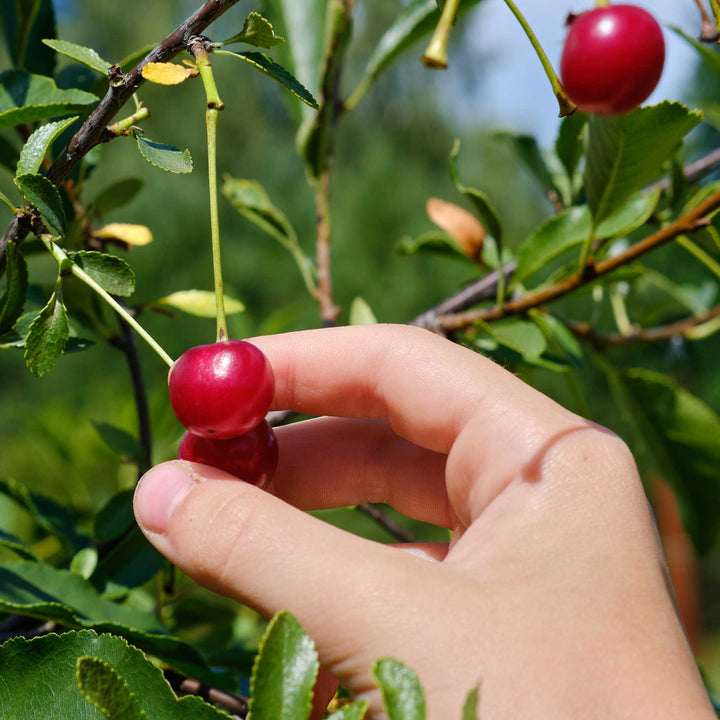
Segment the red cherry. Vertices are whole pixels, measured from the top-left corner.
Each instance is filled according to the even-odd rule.
[[[582,111],[606,115],[620,115],[634,110],[652,93],[661,76],[666,52],[662,31],[658,23],[650,13],[636,6],[619,4],[586,11],[572,19],[563,50],[560,67],[562,82],[568,96]]]
[[[276,470],[278,459],[278,445],[274,431],[268,423],[264,421],[257,426],[239,437],[227,439],[203,438],[188,432],[184,435],[179,448],[178,457],[184,460],[206,464],[223,470],[250,484],[263,488],[267,485]]]
[[[239,436],[261,423],[269,408],[274,394],[274,378],[271,367],[264,354],[252,344],[237,339],[193,347],[184,353],[173,365],[169,372],[168,379],[170,402],[180,422],[192,433],[203,437],[232,438]]]

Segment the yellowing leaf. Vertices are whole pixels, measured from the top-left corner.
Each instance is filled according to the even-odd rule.
[[[172,63],[158,63],[150,62],[142,69],[142,74],[145,79],[152,82],[163,85],[174,85],[179,84],[189,78],[197,76],[198,72],[196,68],[185,67]]]
[[[460,206],[437,198],[428,198],[426,205],[426,209],[429,219],[448,234],[462,249],[470,258],[477,261],[479,259],[486,233],[484,228],[475,216]]]
[[[157,304],[171,307],[186,313],[202,317],[212,318],[216,316],[216,301],[214,292],[199,290],[189,290],[185,291],[179,291],[158,300]],[[236,314],[244,311],[245,307],[242,302],[224,294],[224,302],[226,314]]]
[[[153,239],[152,233],[146,226],[133,224],[117,223],[111,223],[96,231],[93,235],[97,238],[106,239],[134,246],[143,246],[149,244]]]

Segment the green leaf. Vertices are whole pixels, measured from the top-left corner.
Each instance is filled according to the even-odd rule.
[[[320,71],[324,48],[324,34],[326,13],[328,4],[327,0],[265,0],[264,7],[277,32],[288,40],[277,48],[280,61],[314,96],[319,92]],[[298,106],[295,102],[290,105],[295,118],[299,122],[303,116],[307,116],[310,112],[307,105]]]
[[[458,259],[474,264],[473,260],[469,257],[451,237],[445,233],[440,231],[429,231],[415,238],[408,236],[402,238],[395,247],[396,251],[403,255],[428,254],[438,255]]]
[[[496,342],[515,351],[525,358],[539,358],[547,348],[547,342],[540,328],[533,322],[516,317],[508,317],[482,325]]]
[[[708,68],[720,74],[720,54],[716,50],[716,46],[701,42],[685,33],[679,26],[673,25],[668,25],[672,30],[697,50],[701,58]]]
[[[69,323],[67,313],[62,301],[62,285],[58,283],[49,301],[31,324],[25,343],[25,362],[31,373],[37,377],[41,377],[51,369],[63,353],[69,336]]]
[[[55,67],[55,55],[40,43],[42,38],[55,36],[56,32],[54,11],[52,0],[0,0],[0,14],[2,18],[9,52],[14,66],[52,77]]]
[[[269,48],[281,44],[285,42],[284,38],[277,36],[271,23],[259,13],[255,12],[251,12],[246,18],[242,29],[240,33],[218,44],[222,46],[240,42],[250,44],[258,47]]]
[[[131,691],[126,683],[108,663],[100,659],[85,656],[77,659],[77,681],[80,692],[86,700],[103,713],[108,720],[147,720],[146,714],[141,710],[139,701]]]
[[[122,207],[134,199],[142,188],[144,184],[143,180],[136,178],[129,178],[114,183],[102,190],[90,204],[93,212],[103,215]]]
[[[595,224],[599,223],[614,212],[635,192],[646,186],[659,176],[662,166],[678,149],[684,136],[702,120],[702,114],[697,111],[691,111],[680,103],[666,101],[658,105],[641,108],[627,115],[616,117],[605,117],[594,115],[590,116],[585,177],[585,188]]]
[[[571,248],[582,245],[592,232],[593,222],[590,208],[586,205],[569,208],[548,219],[535,230],[521,246],[518,252],[518,265],[514,275],[514,280],[521,281],[541,269],[549,262]],[[648,194],[636,193],[597,226],[593,235],[596,240],[623,237],[644,224],[654,212],[660,197],[660,190]]]
[[[704,555],[712,548],[720,530],[720,477],[717,472],[720,461],[720,417],[700,399],[687,391],[671,378],[649,370],[637,369],[622,373],[609,365],[606,361],[596,358],[598,364],[607,376],[614,399],[631,436],[632,449],[645,476],[655,475],[667,481],[674,489],[678,498],[685,526],[699,552]]]
[[[92,574],[97,566],[98,560],[98,552],[96,547],[88,547],[80,550],[72,559],[69,566],[69,570],[87,580]]]
[[[181,174],[192,172],[193,166],[192,158],[188,149],[182,151],[178,148],[168,144],[158,143],[137,134],[136,137],[138,148],[145,159],[152,165],[161,169],[172,173]]]
[[[105,715],[83,697],[79,685],[105,709],[115,713],[128,692],[134,696],[141,710],[152,720],[228,720],[228,715],[194,696],[176,697],[161,670],[148,660],[140,650],[118,637],[83,630],[78,632],[66,632],[61,635],[52,634],[28,640],[18,637],[0,646],[0,666],[4,667],[0,684],[13,688],[12,692],[0,693],[0,717],[16,720],[36,720],[40,718],[64,718],[75,720],[103,720],[107,717],[133,718],[131,714]],[[120,682],[127,690],[118,688]]]
[[[535,138],[528,135],[521,135],[508,131],[499,131],[494,133],[494,137],[509,142],[518,156],[523,162],[525,166],[539,184],[544,193],[551,191],[558,191],[557,186]]]
[[[317,102],[310,91],[304,86],[289,72],[281,65],[262,53],[251,51],[236,52],[217,50],[213,54],[231,56],[246,62],[281,84],[300,100],[314,109],[318,108]]]
[[[368,708],[368,701],[360,701],[346,705],[329,716],[334,720],[361,720],[364,718]]]
[[[311,715],[313,688],[319,667],[318,659],[314,644],[294,617],[289,612],[285,611],[276,615],[269,623],[260,645],[251,678],[250,714],[253,720],[304,720]]]
[[[382,73],[405,51],[423,37],[431,33],[437,25],[441,14],[441,9],[436,0],[412,0],[400,13],[382,37],[368,60],[363,76],[356,90],[352,93],[350,102],[354,106],[357,97],[363,94]],[[476,5],[481,0],[459,0],[458,17]]]
[[[153,305],[166,306],[197,317],[216,318],[216,297],[213,291],[194,290],[178,291],[156,301]],[[242,302],[224,294],[225,314],[237,314],[245,311],[245,307]]]
[[[14,144],[4,137],[0,136],[0,164],[7,169],[14,175],[19,157],[19,153]]]
[[[40,169],[42,161],[53,142],[59,135],[77,120],[77,115],[63,120],[45,124],[33,132],[23,147],[21,151],[17,167],[17,175],[36,174]]]
[[[479,687],[476,686],[468,693],[463,710],[462,720],[477,720],[477,709],[478,703]]]
[[[425,720],[426,714],[425,698],[422,687],[415,673],[404,664],[391,658],[382,658],[375,663],[372,669],[372,673],[381,691],[390,720]]]
[[[68,257],[92,279],[110,294],[127,297],[133,294],[135,287],[135,274],[128,264],[120,258],[110,254],[93,251],[68,252]]]
[[[0,299],[0,335],[12,329],[23,311],[26,299],[28,286],[28,276],[27,265],[18,245],[13,242],[8,242],[6,249],[6,291]]]
[[[57,52],[73,59],[89,67],[106,76],[112,64],[100,57],[98,53],[92,49],[66,41],[54,39],[44,39],[43,43]]]
[[[37,562],[41,562],[41,559],[33,549],[15,536],[0,529],[0,547],[8,549],[22,560]]]
[[[38,174],[18,175],[14,181],[24,199],[36,208],[50,228],[58,235],[63,235],[66,221],[64,209],[58,189],[44,176]]]
[[[30,123],[64,115],[76,109],[95,103],[98,99],[94,94],[75,89],[67,90],[59,90],[51,78],[33,74],[20,70],[9,70],[0,74],[0,128],[9,127],[25,123]]]
[[[131,527],[135,521],[132,505],[134,489],[120,491],[112,496],[96,515],[94,521],[93,537],[99,543],[106,543],[119,537]]]
[[[315,290],[314,284],[312,262],[305,254],[299,244],[296,232],[284,213],[274,205],[262,185],[253,180],[237,179],[227,176],[222,187],[222,193],[235,209],[245,218],[275,239],[291,253],[300,270],[309,292],[314,296]]]
[[[368,303],[361,297],[356,297],[352,302],[349,314],[349,325],[358,325],[377,324],[377,319]]]
[[[109,449],[116,453],[121,457],[136,462],[140,462],[143,456],[143,452],[138,439],[126,431],[107,423],[93,422],[94,427]]]
[[[561,121],[555,145],[555,153],[565,168],[569,178],[573,177],[583,153],[583,140],[588,119],[587,114],[577,112]]]
[[[101,595],[91,582],[72,572],[51,567],[44,564],[17,561],[0,564],[0,611],[21,614],[46,620],[52,620],[71,628],[92,628],[99,632],[109,632],[123,636],[141,648],[198,679],[227,685],[228,678],[211,673],[196,650],[172,635],[151,612],[113,602]]]
[[[463,194],[470,200],[483,223],[488,234],[494,238],[500,249],[502,246],[502,239],[503,233],[498,214],[485,193],[477,189],[466,186],[460,181],[456,165],[456,161],[460,148],[460,142],[456,139],[450,157],[450,172],[453,183],[458,191]]]
[[[543,332],[552,352],[557,353],[569,359],[574,365],[579,366],[583,360],[583,354],[582,345],[567,327],[559,320],[553,316],[547,313],[534,310],[530,312],[530,316],[533,320]]]

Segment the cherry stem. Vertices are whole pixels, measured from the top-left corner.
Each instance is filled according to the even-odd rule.
[[[716,30],[720,33],[720,0],[710,0],[710,4],[713,12],[714,22]]]
[[[455,22],[457,16],[459,5],[459,0],[446,0],[443,7],[441,16],[431,39],[426,50],[422,57],[422,61],[427,67],[432,68],[444,69],[448,67],[447,48],[451,29]]]
[[[610,0],[596,0],[595,5],[596,8],[599,8],[610,7]]]
[[[208,176],[211,236],[217,325],[216,341],[226,341],[228,336],[223,287],[218,204],[216,146],[217,148],[217,130],[218,116],[224,105],[218,94],[208,53],[202,40],[198,38],[191,41],[188,47],[195,59],[205,91],[207,100],[206,121],[208,157]]]
[[[559,117],[565,117],[571,115],[576,111],[577,107],[567,95],[554,69],[531,27],[513,0],[505,0],[506,4],[521,25],[532,45],[546,73],[559,104]]]
[[[41,233],[40,239],[56,260],[60,266],[65,265],[70,268],[72,274],[92,289],[110,305],[122,319],[128,323],[166,363],[170,368],[174,361],[159,344],[138,322],[127,310],[94,280],[83,271],[79,266],[72,262],[63,249],[56,244],[56,240],[51,234]]]
[[[713,12],[715,22],[714,23],[701,0],[696,0],[696,4],[701,16],[701,33],[699,39],[703,42],[717,42],[719,37],[718,28],[718,22],[720,6],[718,4],[718,0],[711,0],[711,5]]]

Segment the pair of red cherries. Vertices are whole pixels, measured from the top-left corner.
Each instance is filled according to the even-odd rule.
[[[179,457],[185,460],[206,464],[223,470],[255,486],[265,487],[274,473],[278,463],[278,444],[273,430],[265,419],[274,395],[275,383],[271,366],[262,351],[250,343],[238,340],[228,340],[194,347],[185,352],[171,367],[168,378],[170,402],[178,418],[187,430],[180,444]]]

